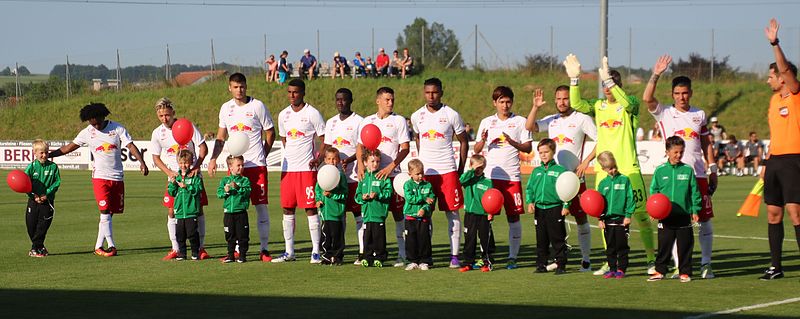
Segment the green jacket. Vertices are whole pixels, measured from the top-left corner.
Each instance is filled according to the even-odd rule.
[[[693,168],[681,162],[675,165],[666,162],[655,169],[650,189],[651,194],[661,193],[667,196],[672,203],[672,209],[670,214],[676,214],[693,215],[698,214],[701,209],[701,195],[698,189]]]
[[[34,195],[46,195],[51,204],[54,200],[56,191],[57,192],[61,182],[58,166],[53,162],[48,160],[43,164],[36,160],[35,160],[27,166],[24,172],[30,177],[32,185],[32,189],[30,193],[28,193],[29,198],[33,199]]]
[[[354,197],[356,203],[362,205],[363,222],[376,222],[380,223],[384,222],[387,216],[389,203],[392,195],[393,190],[391,180],[387,178],[381,179],[376,179],[374,172],[365,172],[363,178],[358,184]],[[375,191],[376,195],[375,199],[363,199],[362,196]]]
[[[315,202],[322,202],[322,206],[318,209],[323,221],[341,221],[344,214],[348,193],[347,179],[343,172],[339,170],[340,179],[338,185],[329,192],[331,192],[330,196],[325,196],[324,191],[317,183],[315,187]]]
[[[492,181],[483,175],[475,175],[475,171],[473,169],[469,169],[462,174],[459,179],[461,184],[464,189],[464,200],[465,212],[467,212],[479,215],[487,215],[487,214],[482,205],[482,198],[484,193],[493,186]]]
[[[560,174],[566,171],[565,168],[559,165],[553,160],[551,161],[535,168],[529,178],[525,191],[527,203],[534,203],[536,208],[545,209],[561,206],[565,208],[569,208],[569,202],[562,202],[556,191],[556,181]]]
[[[605,220],[618,217],[630,218],[635,210],[635,203],[633,197],[633,190],[629,179],[625,176],[619,173],[614,176],[609,175],[602,180],[598,186],[598,190],[606,200],[606,204],[601,219]]]
[[[224,200],[223,205],[223,213],[235,213],[246,212],[250,203],[251,184],[248,178],[242,175],[230,175],[222,178],[217,190],[217,197]],[[230,188],[226,194],[224,187],[233,181],[238,186],[235,188]]]
[[[424,218],[430,218],[433,210],[433,205],[426,202],[427,198],[436,199],[435,195],[432,190],[432,185],[428,182],[424,180],[418,183],[410,179],[403,185],[405,201],[403,211],[404,215],[418,218],[417,214],[420,209],[424,210]]]
[[[180,170],[173,183],[169,183],[168,188],[169,195],[174,197],[174,217],[180,219],[197,217],[200,211],[201,205],[201,193],[203,190],[203,184],[200,175],[182,177]],[[178,187],[178,182],[182,182],[186,185],[184,188]]]

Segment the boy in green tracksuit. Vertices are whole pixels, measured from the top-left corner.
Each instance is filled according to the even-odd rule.
[[[552,139],[546,138],[540,141],[537,147],[542,165],[535,168],[530,176],[525,190],[529,213],[534,213],[535,218],[537,261],[537,273],[547,272],[546,266],[550,247],[552,243],[557,267],[554,274],[559,275],[566,273],[565,269],[567,258],[565,217],[569,212],[569,202],[561,201],[556,191],[556,182],[560,174],[567,170],[553,160],[556,144]]]
[[[178,155],[179,170],[178,175],[170,179],[168,186],[169,195],[174,197],[174,212],[175,217],[178,221],[176,228],[176,235],[179,246],[179,251],[176,260],[180,261],[185,259],[187,255],[186,239],[191,243],[192,260],[197,260],[199,257],[199,237],[197,217],[200,211],[201,205],[201,193],[203,190],[203,184],[200,175],[190,176],[189,172],[194,162],[194,157],[191,151],[187,150],[181,150]]]
[[[355,201],[362,206],[362,212],[365,230],[363,237],[365,247],[364,258],[361,263],[365,267],[373,266],[376,267],[382,267],[388,256],[386,248],[385,219],[387,218],[388,206],[393,192],[391,182],[389,178],[379,179],[375,176],[380,163],[381,155],[379,149],[364,151],[363,159],[365,166],[365,171],[364,176],[357,186],[355,194]]]
[[[29,198],[27,206],[26,219],[26,223],[28,234],[32,243],[32,247],[29,252],[29,256],[34,257],[44,257],[48,255],[48,252],[44,245],[44,241],[48,230],[52,222],[54,211],[54,199],[61,182],[58,166],[53,162],[48,160],[48,144],[42,140],[38,139],[33,142],[32,148],[35,160],[27,166],[24,172],[30,178],[32,186],[31,192],[27,194]]]
[[[460,183],[464,189],[465,203],[465,214],[464,221],[465,239],[462,259],[462,266],[459,271],[464,272],[479,268],[484,272],[488,272],[492,270],[494,261],[493,254],[495,249],[490,217],[484,209],[482,203],[482,198],[485,192],[492,187],[492,180],[485,177],[484,172],[486,165],[486,160],[481,154],[475,154],[470,159],[470,169],[465,171],[460,177]],[[480,238],[480,244],[482,253],[481,260],[473,265],[478,238]]]
[[[405,182],[403,189],[405,202],[403,211],[405,216],[405,242],[406,256],[410,262],[405,269],[410,270],[418,269],[427,271],[432,263],[432,257],[431,234],[432,230],[431,217],[434,203],[436,198],[432,190],[432,185],[423,179],[424,175],[424,164],[418,159],[413,159],[408,164],[408,171],[411,179]]]
[[[612,153],[608,151],[604,151],[596,158],[607,175],[599,184],[598,191],[606,199],[606,205],[598,223],[599,228],[603,229],[606,243],[606,252],[607,260],[610,270],[603,275],[604,278],[624,278],[628,263],[628,256],[630,249],[628,242],[630,220],[635,208],[632,187],[629,179],[618,172],[616,161]]]
[[[345,245],[345,232],[343,220],[348,193],[348,188],[347,179],[340,166],[340,159],[339,150],[333,147],[329,147],[325,149],[324,164],[335,166],[339,172],[339,183],[335,188],[327,191],[323,190],[317,182],[315,188],[315,195],[316,205],[323,220],[322,227],[322,264],[331,265],[342,265]]]
[[[677,136],[672,136],[666,140],[666,151],[668,162],[657,167],[654,173],[650,189],[651,194],[662,193],[670,199],[671,205],[671,212],[666,218],[659,220],[658,229],[658,254],[656,260],[656,272],[647,281],[655,281],[663,279],[666,272],[671,255],[673,245],[677,242],[679,271],[680,282],[691,282],[692,266],[692,256],[694,240],[692,224],[699,221],[698,213],[701,208],[701,196],[697,186],[693,168],[681,162],[685,146],[683,139]]]
[[[222,260],[223,263],[230,263],[234,261],[241,263],[246,262],[246,257],[249,247],[249,221],[247,211],[250,204],[251,183],[248,178],[242,175],[244,162],[243,156],[229,156],[226,160],[230,175],[223,177],[217,189],[217,197],[223,200],[223,222],[227,247],[227,255]],[[238,258],[236,258],[236,251],[237,243],[239,248]]]

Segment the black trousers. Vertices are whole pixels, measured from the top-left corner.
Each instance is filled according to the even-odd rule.
[[[183,218],[177,219],[176,231],[176,235],[179,247],[179,254],[185,257],[187,252],[186,240],[188,239],[191,245],[192,256],[199,257],[199,239],[198,224],[196,216],[191,218]]]
[[[404,221],[405,233],[406,256],[411,263],[424,263],[432,265],[432,246],[431,242],[432,224],[430,218],[417,218],[413,219],[407,219]]]
[[[656,259],[656,271],[662,274],[667,274],[668,266],[672,256],[672,248],[677,239],[679,273],[692,276],[692,257],[694,241],[693,230],[688,216],[671,216],[677,214],[672,214],[667,218],[658,223],[658,251]]]
[[[565,269],[567,258],[566,235],[565,218],[561,214],[562,206],[558,206],[547,209],[535,208],[535,218],[537,261],[537,267],[545,267],[547,262],[550,246],[552,245],[554,256],[559,269]]]
[[[335,258],[337,262],[341,262],[344,256],[345,240],[345,231],[343,221],[324,220],[322,224],[322,246],[323,258],[330,261]]]
[[[605,221],[604,237],[605,237],[607,249],[606,250],[607,261],[610,268],[613,271],[617,270],[626,271],[629,263],[629,256],[630,248],[628,243],[629,235],[629,226],[623,226],[623,217],[619,218],[610,219]]]
[[[363,238],[365,249],[363,258],[364,257],[371,265],[375,259],[382,262],[386,261],[388,257],[388,253],[386,249],[386,232],[385,223],[381,222],[366,222]]]
[[[480,239],[480,247],[482,252],[481,257],[484,262],[490,264],[494,262],[493,254],[495,250],[493,234],[490,222],[487,215],[480,215],[466,212],[464,218],[464,225],[465,239],[462,260],[463,266],[469,266],[474,262],[476,255],[476,247],[478,243],[478,239]]]
[[[52,222],[54,214],[53,202],[49,200],[41,204],[36,202],[32,199],[29,199],[27,204],[26,223],[28,234],[32,243],[32,249],[40,249],[44,248],[44,243],[47,232]]]
[[[239,246],[239,250],[240,256],[246,256],[249,248],[249,221],[247,212],[245,210],[244,212],[228,213],[223,214],[223,222],[225,234],[225,239],[227,243],[227,255],[233,258],[237,243]]]

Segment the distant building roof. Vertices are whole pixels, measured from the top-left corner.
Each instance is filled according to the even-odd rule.
[[[208,70],[206,71],[202,71],[182,72],[175,77],[174,79],[178,86],[185,86],[197,84],[202,83],[214,77],[227,74],[227,71],[223,70],[218,70],[212,71]]]

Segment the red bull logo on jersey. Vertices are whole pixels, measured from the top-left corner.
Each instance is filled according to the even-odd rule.
[[[622,126],[623,123],[621,121],[617,120],[610,119],[600,123],[599,126],[600,127],[602,128],[613,129],[617,127]]]
[[[349,146],[353,144],[349,141],[341,137],[337,137],[333,142],[332,145],[336,147]]]
[[[242,123],[237,123],[237,124],[229,128],[231,129],[228,129],[232,132],[238,132],[253,131],[253,128]]]
[[[443,139],[445,138],[444,134],[441,133],[435,130],[428,130],[420,135],[421,138],[430,140],[431,141],[438,139]]]
[[[115,144],[103,143],[103,144],[99,146],[94,150],[97,152],[111,153],[112,152],[116,149],[118,149],[118,148]]]
[[[174,144],[165,150],[168,155],[177,155],[177,153],[181,150],[188,149],[188,147],[187,146],[183,146],[176,144]]]
[[[568,137],[567,138],[564,134],[560,134],[552,138],[557,144],[557,145],[572,144],[574,145],[575,143],[576,142],[572,139]]]
[[[507,140],[505,135],[501,135],[493,140],[492,140],[491,144],[493,144],[503,147],[501,146],[505,146],[507,144]]]
[[[392,141],[392,139],[391,138],[386,136],[382,136],[381,139],[380,143],[382,144],[385,143],[391,143]]]
[[[306,135],[305,133],[296,129],[292,129],[288,131],[287,136],[288,137],[292,139],[296,139],[298,138],[305,137]]]
[[[685,129],[678,130],[674,132],[673,136],[678,136],[684,139],[685,140],[690,140],[699,139],[699,132],[692,130],[694,129],[688,128],[683,128]]]

